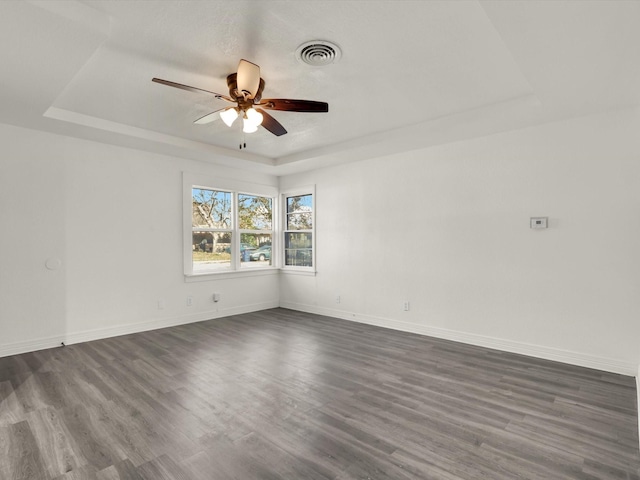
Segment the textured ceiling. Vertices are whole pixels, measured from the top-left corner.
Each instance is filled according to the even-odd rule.
[[[640,97],[640,1],[558,2],[530,0],[526,2],[486,1],[151,1],[6,1],[0,2],[0,57],[3,65],[0,121],[69,135],[278,174],[473,137],[544,122],[638,104]],[[193,125],[196,119],[227,104],[212,97],[151,83],[152,76],[227,94],[225,77],[236,70],[240,57],[259,64],[266,83],[264,97],[328,101],[329,114],[271,112],[290,132],[278,138],[263,129],[246,136],[247,150],[240,151],[237,144],[244,139],[239,127],[229,128],[218,120],[206,125]],[[329,40],[339,45],[344,53],[338,63],[315,68],[296,61],[295,48],[308,40]]]

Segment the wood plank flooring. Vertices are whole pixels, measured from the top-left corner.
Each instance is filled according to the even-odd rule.
[[[384,479],[403,480],[426,479],[458,480],[463,479],[584,479],[640,480],[635,382],[633,378],[283,309],[260,312],[25,354],[0,359],[0,480],[119,480]]]

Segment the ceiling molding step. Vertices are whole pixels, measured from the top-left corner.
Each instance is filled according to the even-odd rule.
[[[281,167],[303,161],[332,156],[338,164],[348,157],[351,161],[382,156],[395,152],[399,152],[454,142],[466,138],[472,138],[502,131],[508,126],[512,129],[526,127],[538,120],[542,104],[536,94],[527,94],[518,97],[443,116],[424,122],[375,134],[357,138],[324,147],[306,151],[276,159],[276,166]],[[514,122],[514,118],[522,118],[522,122]]]
[[[42,116],[46,118],[88,127],[99,131],[123,135],[146,141],[198,152],[208,155],[215,155],[225,158],[239,159],[269,166],[275,166],[274,159],[246,152],[246,150],[240,151],[194,141],[122,124],[54,107],[50,107]]]

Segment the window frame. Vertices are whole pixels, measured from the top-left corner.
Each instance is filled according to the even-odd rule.
[[[183,172],[183,271],[186,281],[198,281],[213,278],[253,275],[271,274],[276,273],[279,268],[280,255],[279,210],[279,192],[277,187],[242,181]],[[200,229],[194,229],[192,220],[193,204],[192,188],[198,188],[231,193],[232,198],[231,239],[232,256],[229,270],[193,272],[193,232]],[[271,231],[240,229],[238,205],[238,195],[244,195],[266,197],[272,199],[272,216]],[[271,266],[243,267],[240,258],[241,233],[270,233],[272,241]]]
[[[281,224],[280,239],[281,243],[282,271],[289,273],[315,274],[317,272],[316,267],[316,207],[317,201],[315,187],[314,185],[303,187],[298,187],[286,190],[280,193],[280,208],[282,221]],[[312,250],[311,255],[311,266],[302,266],[286,265],[286,255],[285,251],[286,247],[285,236],[290,232],[311,233],[312,240],[311,245]],[[287,225],[288,214],[287,209],[287,199],[291,197],[302,196],[311,195],[311,214],[312,228],[301,230],[288,230]]]

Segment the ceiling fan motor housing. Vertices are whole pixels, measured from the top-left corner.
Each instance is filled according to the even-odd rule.
[[[265,82],[261,77],[260,80],[258,89],[253,99],[248,99],[238,90],[237,81],[237,73],[233,73],[227,76],[227,83],[229,90],[229,96],[238,103],[239,107],[243,110],[245,110],[261,100],[263,91],[265,86]]]

